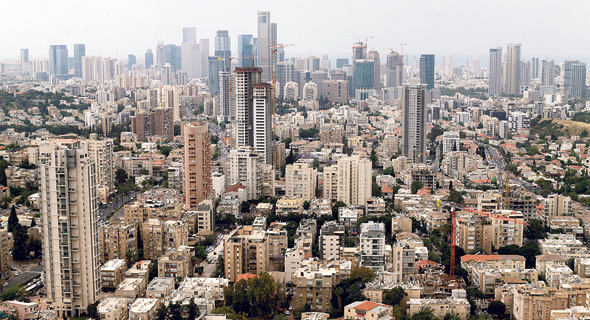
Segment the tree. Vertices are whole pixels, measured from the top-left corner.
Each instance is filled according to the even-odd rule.
[[[97,319],[99,318],[99,316],[97,308],[100,301],[95,301],[97,302],[88,305],[87,308],[87,314],[90,318]]]
[[[13,244],[12,255],[14,260],[22,261],[28,259],[28,242],[29,236],[26,227],[17,224],[13,231],[13,236],[14,240]]]
[[[194,320],[200,316],[200,312],[197,306],[194,301],[194,299],[191,299],[187,308],[188,309],[187,314],[188,314],[187,319],[188,320]]]
[[[337,287],[334,292],[338,300],[338,304],[337,307],[338,309],[342,309],[343,308],[342,303],[342,296],[343,296],[345,292],[343,288],[341,287]]]
[[[307,312],[311,310],[311,306],[310,305],[306,303],[305,305],[300,305],[296,308],[295,308],[293,312],[293,316],[294,320],[300,320],[302,315],[302,313]]]
[[[346,203],[345,203],[341,201],[337,201],[332,207],[332,215],[337,221],[338,217],[339,209],[341,207],[346,207]]]
[[[128,177],[127,172],[123,169],[122,168],[118,168],[116,171],[115,176],[115,181],[121,185],[125,185],[126,181],[127,183]]]
[[[158,266],[157,261],[152,261],[149,267],[149,281],[147,282],[151,282],[154,278],[158,276]]]
[[[30,237],[27,242],[27,253],[33,253],[33,257],[36,259],[41,257],[42,255],[42,245],[41,240],[33,237],[32,238]]]
[[[278,283],[266,272],[262,272],[260,275],[251,278],[247,280],[243,279],[232,286],[224,289],[224,293],[225,305],[240,313],[244,313],[251,317],[263,317],[272,316],[278,307],[283,304],[285,297],[285,292],[283,287]]]
[[[211,312],[211,314],[218,314],[227,315],[227,318],[233,320],[248,320],[242,315],[238,314],[231,308],[227,306],[223,306],[223,307],[214,308]]]
[[[358,268],[357,268],[352,271],[350,277],[353,278],[360,278],[364,284],[372,281],[375,279],[376,275],[374,271],[367,267],[363,266]]]
[[[447,313],[444,317],[443,319],[446,320],[460,320],[460,318],[456,315],[449,313]]]
[[[573,257],[572,257],[566,260],[566,266],[568,266],[573,272],[574,270],[575,262],[575,258]]]
[[[289,154],[286,159],[286,163],[287,165],[289,164],[293,164],[295,161],[294,152],[293,154],[293,149],[291,149]]]
[[[208,254],[205,247],[201,246],[196,246],[195,251],[195,257],[201,261],[207,259]]]
[[[464,199],[463,195],[459,192],[451,188],[449,196],[448,195],[447,200],[453,202],[457,203],[462,204],[464,203]]]
[[[305,210],[309,210],[310,206],[310,202],[308,201],[304,201],[303,205],[303,209]]]
[[[413,320],[436,320],[438,319],[434,314],[433,310],[429,307],[422,309],[417,313],[415,314],[410,318]]]
[[[525,227],[524,233],[524,237],[530,240],[534,240],[543,239],[547,238],[547,234],[546,229],[542,220],[538,219],[532,219],[529,221],[529,225]]]
[[[159,320],[167,320],[167,309],[165,305],[163,304],[161,304],[156,311],[156,319]]]
[[[181,313],[182,315],[182,307],[178,301],[175,303],[173,303],[169,304],[168,309],[167,316],[168,314],[168,320],[181,320],[183,319]]]
[[[391,289],[387,289],[383,291],[383,303],[386,304],[394,306],[394,305],[398,305],[401,301],[407,294],[403,288],[399,286],[396,287]]]
[[[424,186],[424,185],[421,181],[417,180],[416,180],[412,182],[411,186],[411,190],[412,194],[416,194],[418,190],[422,189]]]
[[[502,302],[498,300],[495,300],[489,304],[487,311],[490,314],[496,316],[494,317],[499,317],[506,313],[506,305]]]
[[[19,220],[16,211],[14,204],[11,208],[10,214],[8,220],[8,232],[13,232],[13,231],[17,224],[19,224]]]
[[[36,226],[36,224],[35,217],[33,217],[31,221],[30,229],[31,228],[32,228]]]

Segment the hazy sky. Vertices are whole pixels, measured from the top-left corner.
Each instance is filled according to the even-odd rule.
[[[455,65],[464,65],[466,57],[482,57],[482,65],[487,65],[489,46],[504,46],[508,43],[522,43],[522,59],[533,57],[557,59],[557,63],[565,59],[579,59],[590,63],[590,42],[588,36],[587,14],[590,10],[590,1],[552,0],[425,0],[418,1],[372,0],[355,1],[297,0],[248,1],[128,0],[5,0],[1,6],[3,14],[0,20],[0,59],[17,59],[20,48],[29,48],[31,58],[47,58],[50,44],[66,44],[73,57],[73,43],[85,43],[87,55],[97,55],[126,58],[128,54],[136,54],[140,60],[148,47],[154,50],[158,40],[168,43],[180,44],[182,40],[182,28],[188,26],[197,27],[197,38],[211,38],[211,53],[215,34],[217,29],[228,29],[232,39],[232,51],[237,51],[237,34],[257,34],[256,11],[271,11],[271,21],[278,23],[278,39],[280,43],[295,43],[286,52],[287,57],[328,54],[333,61],[337,57],[350,57],[353,42],[370,35],[368,48],[380,51],[383,61],[390,48],[401,49],[399,43],[407,43],[403,51],[411,57],[424,53],[437,54],[437,64],[442,63],[441,55],[456,54]]]

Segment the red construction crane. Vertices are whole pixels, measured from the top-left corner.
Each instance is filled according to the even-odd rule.
[[[451,249],[450,256],[450,275],[453,276],[455,275],[455,257],[456,235],[456,215],[454,206],[451,206],[451,242],[450,251]]]

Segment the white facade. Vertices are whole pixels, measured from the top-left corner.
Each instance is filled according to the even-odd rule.
[[[376,272],[383,271],[385,263],[385,225],[382,223],[376,223],[371,221],[371,222],[361,224],[360,242],[361,258],[361,265],[370,268]]]
[[[295,163],[286,166],[285,176],[286,180],[286,196],[300,198],[304,201],[310,201],[315,198],[315,189],[317,185],[317,170],[313,168],[312,163],[300,160]]]
[[[455,132],[447,131],[443,133],[443,153],[445,153],[453,151],[460,151],[460,136],[459,132]]]
[[[426,152],[426,100],[426,85],[413,83],[404,86],[402,102],[402,116],[403,114],[402,128],[403,146],[402,153],[412,159],[413,163],[420,163],[424,162],[424,155]]]
[[[337,193],[338,197],[338,201],[342,201],[348,205],[354,206],[363,205],[366,203],[366,199],[371,197],[372,185],[372,164],[370,160],[366,158],[362,158],[358,155],[353,155],[349,157],[343,157],[338,160],[338,179],[337,184],[338,188]]]

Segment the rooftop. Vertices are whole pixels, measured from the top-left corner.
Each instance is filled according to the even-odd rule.
[[[113,259],[108,261],[101,267],[101,271],[115,271],[125,265],[125,260],[123,259]]]
[[[151,291],[158,292],[165,291],[170,285],[174,283],[174,278],[170,277],[155,277],[149,284],[147,288],[147,291]]]
[[[130,306],[129,311],[131,313],[137,313],[139,314],[148,312],[157,306],[159,299],[139,298],[135,300],[135,302]]]
[[[123,298],[105,298],[105,299],[101,301],[97,308],[99,313],[109,313],[121,307],[122,306],[126,306],[127,304],[127,299]]]

